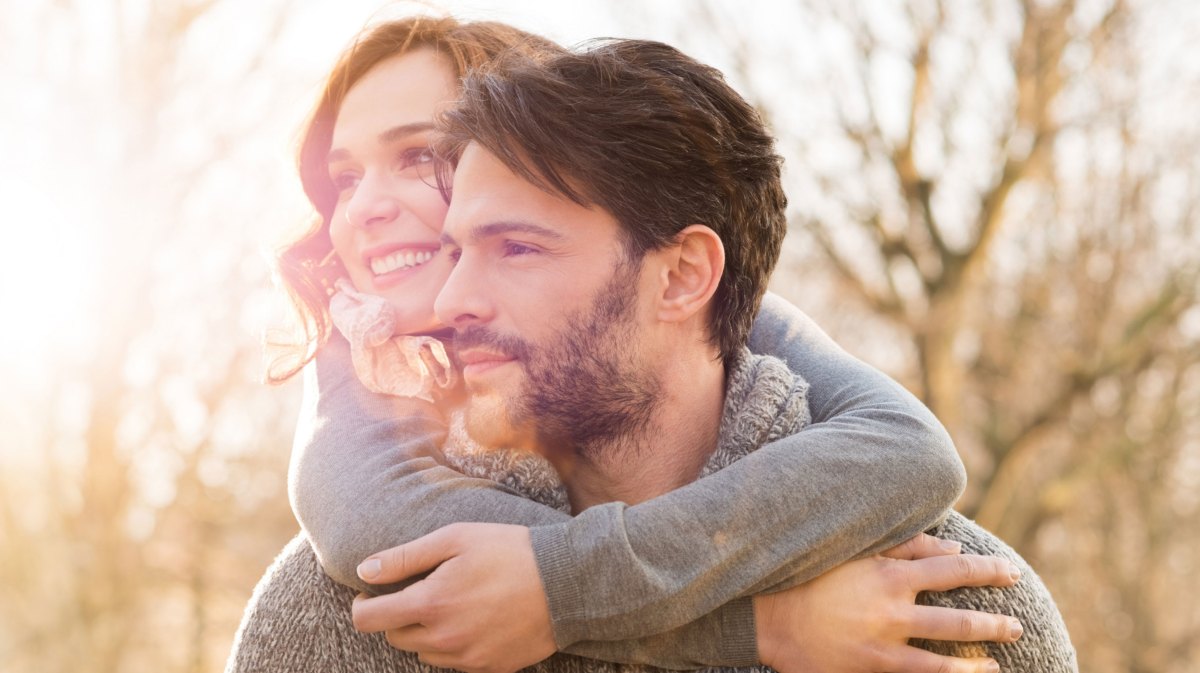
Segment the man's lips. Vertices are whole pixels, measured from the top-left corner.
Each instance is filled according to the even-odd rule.
[[[462,374],[467,378],[479,376],[505,364],[517,361],[514,357],[496,352],[477,349],[467,349],[458,351],[458,359],[462,366]]]

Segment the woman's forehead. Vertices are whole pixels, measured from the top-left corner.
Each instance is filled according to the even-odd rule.
[[[334,126],[332,147],[336,149],[352,137],[359,141],[373,138],[394,127],[431,122],[439,109],[455,98],[457,89],[452,70],[445,60],[429,49],[418,50],[382,61],[365,74],[348,92],[339,109]]]

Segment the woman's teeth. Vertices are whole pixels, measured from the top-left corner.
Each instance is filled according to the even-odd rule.
[[[370,261],[370,268],[375,275],[380,275],[400,269],[415,267],[428,262],[435,254],[431,251],[400,251],[383,257],[375,258]]]

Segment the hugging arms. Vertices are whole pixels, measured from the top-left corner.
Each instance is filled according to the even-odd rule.
[[[755,625],[750,596],[801,584],[847,560],[888,549],[943,521],[963,484],[961,465],[946,434],[927,409],[897,384],[844,352],[804,315],[779,297],[768,296],[750,338],[752,349],[777,355],[810,382],[808,397],[813,423],[802,432],[769,444],[705,479],[636,506],[613,503],[590,508],[574,518],[515,494],[497,484],[464,476],[444,465],[437,451],[444,437],[444,423],[422,403],[370,393],[356,380],[345,342],[331,341],[312,372],[293,459],[290,489],[296,513],[325,568],[338,581],[361,590],[379,591],[356,576],[357,565],[374,553],[462,520],[531,526],[530,543],[549,606],[557,649],[596,657],[669,666],[744,665],[754,656]],[[513,583],[512,573],[487,560],[497,582]],[[524,617],[515,610],[509,625]]]

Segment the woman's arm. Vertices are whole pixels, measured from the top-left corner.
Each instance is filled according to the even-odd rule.
[[[949,436],[928,409],[891,379],[847,354],[804,314],[777,296],[767,295],[751,336],[751,350],[779,357],[810,384],[808,394],[813,423],[800,433],[763,447],[713,475],[634,507],[615,502],[589,509],[568,522],[532,528],[532,540],[550,603],[556,638],[560,645],[583,640],[615,640],[672,629],[737,597],[784,589],[813,578],[850,559],[896,546],[944,519],[965,486],[965,473]],[[739,618],[724,624],[728,643],[753,642],[753,619]],[[604,593],[604,587],[622,586],[620,594]]]
[[[336,331],[305,373],[305,389],[289,472],[289,494],[293,509],[326,572],[340,584],[371,593],[382,592],[358,579],[355,568],[364,558],[384,548],[414,539],[452,523],[466,521],[543,525],[569,521],[571,516],[521,497],[492,481],[467,477],[445,466],[440,450],[446,435],[446,423],[434,406],[423,401],[373,393],[360,384],[351,362],[349,345]]]
[[[752,348],[780,356],[809,383],[814,424],[803,432],[765,447],[723,471],[660,498],[632,507],[616,503],[591,508],[574,519],[516,496],[493,483],[465,478],[439,464],[436,455],[444,432],[428,408],[417,417],[357,386],[344,344],[331,343],[318,361],[316,417],[298,433],[292,484],[293,503],[324,564],[334,578],[361,589],[367,588],[353,573],[358,562],[377,550],[411,540],[456,520],[530,525],[533,548],[548,599],[558,647],[569,651],[575,642],[591,656],[602,656],[606,647],[621,661],[630,644],[602,642],[667,632],[709,614],[688,636],[676,635],[676,642],[707,643],[718,663],[742,663],[754,647],[754,626],[749,594],[802,582],[847,559],[893,545],[940,521],[961,491],[964,473],[946,433],[926,409],[893,381],[846,354],[797,309],[768,296],[752,337]],[[670,653],[662,652],[661,665],[671,665]]]

